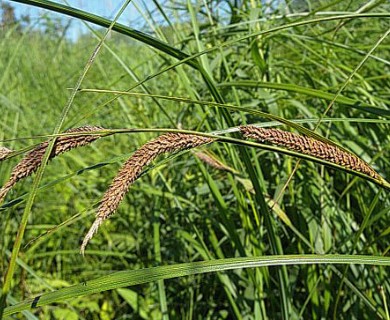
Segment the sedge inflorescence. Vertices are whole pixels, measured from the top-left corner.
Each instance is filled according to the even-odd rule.
[[[95,221],[89,230],[85,237],[81,247],[82,254],[89,241],[97,231],[102,222],[113,214],[131,185],[139,178],[145,166],[146,166],[158,156],[165,153],[170,153],[193,148],[213,142],[214,139],[195,135],[178,133],[168,133],[148,142],[138,149],[124,164],[105,193],[100,203],[97,213]]]
[[[12,189],[17,182],[29,176],[37,170],[41,164],[45,153],[50,141],[50,139],[40,144],[27,154],[12,170],[10,178],[0,190],[0,204],[3,200],[11,188]],[[87,126],[89,125],[70,129],[64,133],[72,135],[58,136],[49,158],[50,159],[75,148],[87,145],[101,137],[101,134],[92,134],[93,132],[104,130],[104,128],[95,126]],[[76,133],[80,133],[80,135],[75,135]]]
[[[121,168],[104,194],[99,204],[95,220],[83,240],[80,251],[83,254],[87,245],[99,228],[101,224],[115,212],[131,186],[141,175],[146,167],[160,155],[191,149],[217,141],[216,137],[205,136],[185,133],[167,133],[147,142],[134,152]],[[260,128],[253,125],[247,125],[238,127],[244,138],[272,144],[336,164],[355,171],[363,173],[377,180],[383,180],[378,173],[359,157],[333,144],[328,143],[309,137],[277,129]],[[64,135],[58,136],[55,141],[52,152],[49,156],[49,160],[70,150],[87,145],[106,135],[102,127],[88,125],[67,130]],[[37,170],[41,164],[50,141],[49,139],[36,147],[31,151],[13,168],[10,178],[0,190],[0,203],[15,184],[22,179],[29,176]],[[220,162],[214,157],[203,152],[194,152],[195,156],[208,165],[219,170],[236,173],[236,171]],[[13,151],[0,146],[0,161],[5,158]]]
[[[379,174],[364,161],[352,153],[345,151],[338,147],[313,138],[277,129],[260,128],[252,125],[240,126],[241,133],[247,138],[251,138],[258,141],[267,142],[301,153],[305,154],[337,164],[355,171],[361,172],[370,176],[376,179],[380,178]]]

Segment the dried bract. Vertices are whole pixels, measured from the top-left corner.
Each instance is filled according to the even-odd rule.
[[[13,150],[11,150],[5,147],[1,146],[0,147],[0,161],[4,160],[7,156],[9,154],[13,152]]]
[[[218,170],[229,172],[236,175],[237,171],[230,167],[226,165],[214,157],[204,152],[199,151],[195,153],[194,153],[196,157],[208,165]]]

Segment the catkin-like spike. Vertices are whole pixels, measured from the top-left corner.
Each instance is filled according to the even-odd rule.
[[[0,161],[1,161],[6,158],[7,155],[13,152],[13,150],[11,150],[5,147],[1,146],[0,147]]]
[[[10,178],[0,190],[0,204],[10,189],[19,181],[35,172],[39,168],[50,141],[45,141],[28,153],[13,169]],[[81,127],[69,129],[64,133],[84,133],[79,135],[61,136],[57,138],[49,159],[51,159],[63,153],[75,148],[86,145],[96,140],[102,136],[102,134],[84,134],[86,133],[104,130],[105,129],[101,127],[85,125]]]
[[[133,154],[125,163],[116,176],[108,189],[105,193],[101,201],[96,215],[96,219],[86,235],[81,246],[80,252],[84,254],[85,248],[89,241],[97,231],[102,222],[111,216],[117,208],[129,188],[140,176],[145,166],[146,166],[158,156],[165,153],[171,153],[187,149],[195,148],[195,147],[210,143],[215,140],[212,138],[199,136],[195,135],[178,133],[168,133],[146,143]]]
[[[361,172],[379,180],[381,179],[378,173],[373,169],[364,161],[355,155],[345,151],[333,145],[328,144],[313,138],[277,129],[267,129],[261,128],[251,125],[241,126],[240,130],[244,137],[253,139],[264,142],[268,142],[291,150],[310,155],[314,157],[328,161],[356,171]]]

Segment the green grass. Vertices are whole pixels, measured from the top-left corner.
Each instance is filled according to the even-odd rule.
[[[0,234],[0,267],[4,304],[4,317],[21,311],[28,318],[104,319],[129,317],[138,319],[218,319],[222,318],[255,319],[388,318],[388,304],[390,288],[388,268],[390,202],[386,185],[340,167],[276,147],[241,140],[236,128],[243,123],[256,123],[265,127],[280,125],[332,142],[355,153],[373,166],[384,179],[390,180],[390,115],[389,38],[384,36],[390,27],[389,3],[383,1],[348,1],[291,2],[287,13],[285,4],[252,8],[253,2],[245,1],[231,16],[203,2],[180,2],[182,10],[167,2],[153,12],[144,9],[145,27],[137,31],[112,23],[113,32],[105,39],[106,29],[90,29],[90,33],[71,43],[64,35],[65,30],[36,29],[43,21],[35,21],[21,30],[10,26],[0,33],[0,73],[1,145],[21,151],[66,128],[88,124],[119,130],[87,147],[71,151],[49,162],[41,172],[17,185],[0,208],[3,219]],[[221,134],[221,141],[204,148],[234,169],[234,174],[216,170],[202,163],[190,152],[159,158],[132,187],[115,215],[107,221],[91,242],[83,258],[78,251],[83,236],[93,221],[97,204],[122,163],[141,145],[162,131],[175,129]],[[44,6],[107,27],[113,22],[44,1],[14,1]],[[5,183],[19,155],[0,163],[0,182]]]

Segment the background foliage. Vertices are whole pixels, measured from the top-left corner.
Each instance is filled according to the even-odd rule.
[[[37,295],[118,271],[216,259],[270,255],[336,254],[386,256],[388,252],[390,202],[387,191],[363,179],[306,161],[301,161],[291,181],[287,181],[298,159],[256,149],[218,143],[206,149],[236,172],[222,172],[205,165],[191,153],[185,153],[168,161],[159,160],[130,190],[119,209],[91,242],[84,258],[78,252],[82,237],[93,220],[96,205],[123,161],[142,144],[157,135],[156,133],[118,134],[100,140],[90,146],[63,155],[47,164],[28,223],[7,304],[12,304]],[[130,37],[112,31],[82,83],[82,89],[126,90],[138,85],[131,91],[231,104],[298,121],[311,130],[338,91],[390,26],[389,3],[385,1],[221,1],[177,2],[165,1],[158,8],[146,12],[142,31],[170,45],[189,55],[210,50],[196,60],[203,72],[184,64],[168,69],[177,59]],[[387,299],[390,289],[388,268],[379,265],[367,266],[356,264],[345,268],[334,263],[326,265],[302,265],[240,269],[170,279],[69,299],[25,313],[30,318],[87,319],[166,318],[203,319],[240,318],[244,319],[309,318],[388,318]],[[98,28],[73,41],[67,37],[68,22],[49,15],[37,21],[17,20],[12,14],[12,7],[3,4],[0,38],[0,72],[1,144],[18,151],[42,141],[38,136],[51,134],[81,72],[105,31]],[[348,83],[340,95],[353,99],[354,103],[335,102],[316,131],[366,159],[384,177],[389,179],[390,41],[386,38]],[[63,129],[84,124],[100,125],[106,128],[179,128],[210,132],[246,123],[277,124],[249,113],[141,96],[121,96],[114,100],[112,94],[81,91],[76,95]],[[0,272],[4,275],[32,181],[31,177],[18,185],[8,196],[1,208]],[[17,157],[0,163],[0,182],[5,183]],[[349,13],[352,18],[321,21],[326,17]],[[292,27],[287,25],[310,20],[314,22]],[[213,87],[205,84],[205,73],[212,81]],[[280,31],[261,32],[284,26]],[[158,77],[149,76],[164,70]],[[264,199],[270,206],[262,206]]]

